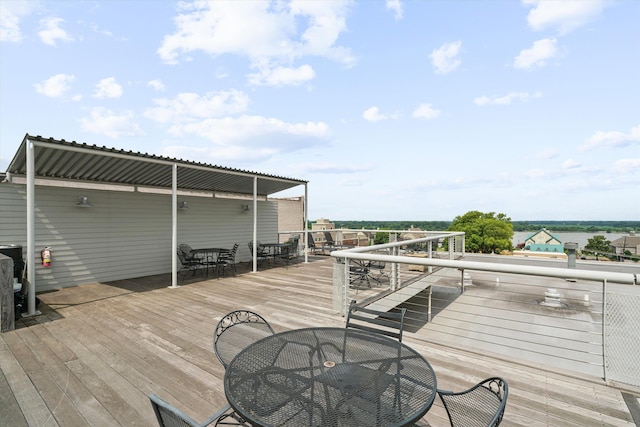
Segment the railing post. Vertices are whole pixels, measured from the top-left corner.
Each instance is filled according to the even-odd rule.
[[[337,257],[333,269],[333,309],[337,312],[344,316],[346,312],[345,309],[348,298],[349,285],[347,259],[343,260]]]
[[[399,269],[397,263],[393,263],[391,264],[390,287],[390,291],[394,291],[398,289],[398,273]],[[389,233],[389,243],[397,242],[397,234],[393,233],[393,234]],[[392,248],[392,252],[394,256],[398,255],[398,246]]]
[[[456,257],[454,257],[455,247],[455,236],[449,236],[448,238],[449,242],[448,247],[449,251],[449,259],[452,260]]]
[[[604,279],[602,286],[602,330],[602,343],[603,365],[603,377],[606,384],[607,381],[607,357],[606,334],[606,321],[608,313],[607,312],[607,279]]]

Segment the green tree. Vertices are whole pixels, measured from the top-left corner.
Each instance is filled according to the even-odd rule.
[[[493,252],[498,253],[504,250],[512,250],[513,225],[510,218],[501,213],[495,214],[494,212],[484,213],[477,211],[470,211],[465,214],[454,219],[448,229],[450,231],[461,231],[465,232],[465,250],[469,252],[477,252],[488,253]]]
[[[375,236],[374,237],[374,243],[375,245],[389,243],[389,233],[383,232],[376,232]]]
[[[596,260],[599,255],[605,255],[611,251],[610,246],[610,241],[606,239],[604,235],[594,235],[593,237],[588,239],[586,244],[583,250],[583,252],[592,254],[596,256]]]

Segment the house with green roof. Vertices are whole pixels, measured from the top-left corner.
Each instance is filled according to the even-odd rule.
[[[542,229],[530,235],[525,239],[524,248],[526,250],[534,252],[559,253],[564,253],[564,247],[559,238],[551,234],[546,228],[542,228]]]

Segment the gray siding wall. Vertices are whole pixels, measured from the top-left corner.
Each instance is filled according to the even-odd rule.
[[[40,291],[88,283],[102,282],[171,272],[172,249],[171,244],[171,195],[40,186],[36,186],[35,220],[36,290]],[[251,260],[248,245],[253,236],[253,211],[243,212],[240,206],[247,201],[206,197],[178,196],[178,201],[188,201],[190,210],[178,210],[178,243],[187,243],[194,247],[231,247],[235,242],[239,242],[238,261],[245,262]],[[26,189],[24,185],[1,183],[0,188],[0,244],[19,244],[23,246],[23,255],[26,261]],[[265,242],[277,242],[277,205],[273,202],[258,202],[258,240]],[[52,267],[41,267],[39,250],[50,245],[52,252]],[[79,195],[87,195],[94,208],[80,208],[75,206]]]

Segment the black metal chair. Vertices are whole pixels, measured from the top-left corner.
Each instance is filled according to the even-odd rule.
[[[332,234],[328,231],[324,231],[324,234],[327,245],[335,250],[344,249],[350,249],[354,247],[355,246],[345,245],[342,243],[337,243],[333,238]]]
[[[193,249],[190,245],[182,243],[184,244],[178,244],[178,248],[184,255],[185,259],[190,261],[193,260],[204,261],[203,257],[200,257],[193,253]]]
[[[325,237],[325,239],[327,246],[333,250],[341,249],[343,245],[338,244],[334,241],[333,237],[329,231],[324,231],[323,233]]]
[[[198,423],[186,414],[153,393],[149,397],[154,411],[160,427],[204,427],[212,424],[220,419],[221,422],[232,415],[228,412],[231,408],[228,404],[219,410],[202,423]],[[222,423],[215,425],[223,425]]]
[[[288,267],[289,262],[292,262],[296,260],[298,255],[298,241],[299,237],[295,236],[287,241],[285,246],[280,247],[279,258],[284,261]]]
[[[370,332],[379,333],[397,339],[401,342],[403,331],[404,319],[406,312],[406,308],[402,308],[396,311],[390,312],[384,312],[357,306],[355,300],[351,300],[346,321],[346,328],[354,328]]]
[[[369,267],[371,274],[371,278],[377,282],[377,283],[381,283],[383,279],[389,279],[389,275],[385,269],[386,267],[386,262],[382,261],[371,261]]]
[[[177,255],[179,260],[181,264],[181,268],[177,273],[183,272],[183,280],[188,272],[192,272],[194,277],[197,271],[201,270],[204,278],[204,271],[202,271],[206,264],[203,264],[202,260],[198,258],[194,258],[188,259],[185,256],[184,252],[181,250],[177,250]]]
[[[327,245],[318,246],[313,237],[313,233],[311,232],[307,232],[307,242],[308,248],[311,253],[315,255],[319,251],[324,255],[326,250],[334,250],[336,249],[331,246]]]
[[[256,248],[256,256],[258,265],[261,265],[268,259],[269,253],[265,251],[263,247],[259,244],[258,244]],[[249,241],[248,245],[250,252],[252,258],[253,256],[253,241]]]
[[[214,335],[213,345],[215,354],[226,370],[228,365],[239,352],[247,346],[256,341],[267,336],[275,333],[267,321],[261,316],[254,312],[246,310],[236,310],[227,314],[218,322]],[[216,425],[248,425],[242,417],[232,410],[221,416]]]
[[[224,275],[226,274],[226,268],[230,267],[234,277],[236,274],[236,253],[240,243],[235,243],[232,249],[228,250],[220,251],[217,256],[216,263],[219,273],[219,274]]]
[[[370,271],[371,269],[371,262],[366,260],[353,260],[353,264],[349,265],[349,286],[356,289],[356,294],[358,293],[361,284],[366,284],[370,289],[371,285],[370,279],[371,275]]]
[[[498,426],[502,420],[506,406],[508,394],[508,384],[503,378],[497,377],[493,377],[484,380],[467,390],[459,392],[455,392],[437,389],[437,391],[443,403],[448,415],[452,427],[464,426],[465,427],[489,427]]]
[[[246,310],[235,310],[225,315],[218,323],[215,330],[213,344],[215,354],[226,369],[231,360],[243,349],[250,344],[262,338],[275,333],[273,329],[265,319],[257,313]]]

